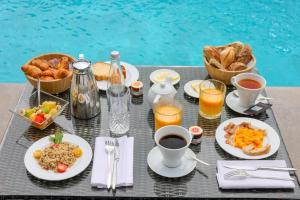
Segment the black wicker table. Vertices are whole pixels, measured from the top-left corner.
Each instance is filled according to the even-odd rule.
[[[198,165],[195,170],[185,177],[173,179],[161,177],[153,172],[147,165],[147,154],[155,145],[153,138],[154,130],[153,114],[147,101],[147,93],[150,86],[149,74],[158,67],[139,67],[140,77],[144,84],[144,96],[140,98],[132,98],[130,129],[129,135],[135,137],[134,152],[134,187],[119,188],[115,194],[104,189],[92,188],[90,184],[92,164],[83,172],[77,176],[68,180],[57,182],[50,182],[37,179],[26,171],[23,161],[26,150],[34,141],[61,129],[77,134],[89,142],[93,149],[96,136],[109,136],[106,100],[105,94],[101,94],[101,114],[90,120],[79,120],[70,116],[70,106],[57,118],[56,122],[43,131],[37,130],[16,117],[13,118],[7,132],[0,154],[0,199],[63,199],[136,198],[146,199],[160,198],[164,199],[174,197],[196,199],[217,199],[221,198],[236,199],[248,198],[253,199],[257,198],[264,199],[300,199],[300,189],[297,182],[295,190],[283,190],[279,189],[273,190],[222,190],[218,188],[216,177],[216,160],[223,160],[236,159],[221,149],[215,141],[214,134],[216,127],[223,121],[230,118],[241,116],[225,106],[221,118],[216,120],[206,120],[198,116],[198,104],[196,99],[191,98],[184,94],[183,87],[188,80],[208,78],[205,68],[195,67],[178,67],[174,68],[181,76],[181,81],[177,87],[178,91],[177,97],[183,106],[183,126],[187,128],[197,124],[203,127],[205,135],[200,146],[191,146],[192,150],[202,159],[213,165],[209,167]],[[272,109],[257,117],[271,126],[280,134]],[[283,159],[291,166],[290,160],[284,144],[281,137],[281,145],[277,153],[268,159]],[[28,98],[34,89],[28,83],[21,98]],[[68,91],[57,96],[70,100]]]

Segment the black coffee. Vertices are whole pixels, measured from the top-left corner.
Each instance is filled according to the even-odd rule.
[[[178,149],[183,147],[187,145],[187,141],[182,137],[178,135],[172,134],[164,136],[160,139],[159,144],[164,147],[170,149]]]

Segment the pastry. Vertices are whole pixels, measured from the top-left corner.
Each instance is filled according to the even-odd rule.
[[[248,64],[252,59],[252,50],[250,46],[249,45],[245,45],[237,56],[237,60],[235,61],[239,62],[243,62],[241,63]]]
[[[221,63],[216,60],[217,59],[212,58],[211,60],[210,58],[209,64],[215,67],[216,68],[217,68],[225,70],[226,69]]]
[[[70,72],[68,70],[64,69],[58,69],[54,71],[54,78],[57,79],[62,79],[68,76]]]
[[[230,71],[239,71],[247,69],[248,64],[253,58],[252,54],[252,50],[250,46],[246,44],[245,45],[239,41],[238,41],[222,46],[212,47],[214,46],[205,46],[203,49],[203,54],[208,63],[212,66],[219,69]]]
[[[238,55],[244,46],[241,42],[237,41],[238,42],[234,42],[227,45],[230,47],[233,47],[235,51],[236,55]]]
[[[227,70],[232,71],[241,71],[247,69],[247,66],[243,63],[239,62],[235,62],[231,64],[227,69]]]
[[[39,68],[43,71],[48,69],[50,68],[50,64],[46,61],[41,59],[35,59],[33,60],[32,60],[31,64],[34,65]]]
[[[49,69],[41,72],[41,76],[50,76],[54,78],[55,70]]]
[[[68,57],[64,56],[59,60],[61,61],[57,64],[57,68],[60,69],[69,69],[69,64]]]
[[[40,80],[47,81],[51,80],[55,80],[54,77],[50,76],[40,76]]]
[[[234,62],[235,58],[235,49],[232,47],[228,47],[224,49],[220,54],[220,60],[222,65],[226,68],[231,64]]]
[[[22,71],[27,75],[31,76],[35,78],[38,78],[42,72],[41,69],[33,65],[25,65],[21,67]]]
[[[220,61],[220,55],[218,51],[215,47],[209,46],[205,46],[203,50],[204,56],[206,57],[207,61],[210,61],[211,58],[213,58],[217,60],[219,63]]]

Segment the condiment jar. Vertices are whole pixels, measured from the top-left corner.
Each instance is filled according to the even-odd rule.
[[[197,126],[193,126],[189,128],[189,132],[192,134],[193,138],[191,143],[195,145],[200,144],[201,142],[203,130],[201,127]]]

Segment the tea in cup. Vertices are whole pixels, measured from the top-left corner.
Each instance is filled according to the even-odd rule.
[[[184,155],[186,151],[192,140],[192,136],[189,132],[188,130],[183,127],[175,125],[168,125],[170,126],[165,126],[157,130],[154,137],[156,143],[163,157],[163,164],[168,167],[172,168],[177,167],[181,164],[182,160],[182,158]]]
[[[261,76],[257,74],[253,73],[243,73],[238,75],[231,78],[231,82],[237,89],[239,97],[239,102],[242,107],[247,108],[248,108],[254,105],[257,98],[266,86],[266,80]]]

